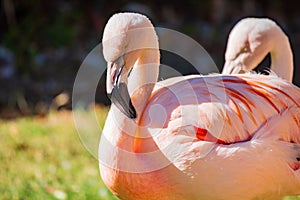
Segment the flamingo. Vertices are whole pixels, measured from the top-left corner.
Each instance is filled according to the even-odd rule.
[[[266,18],[246,18],[239,21],[234,27],[230,33],[228,40],[225,56],[225,64],[222,73],[227,74],[241,73],[248,72],[255,68],[269,52],[271,56],[271,65],[270,70],[279,76],[291,82],[293,77],[293,56],[290,44],[288,38],[282,30],[273,20]]]
[[[160,55],[157,35],[150,20],[146,16],[136,13],[117,13],[108,20],[103,33],[103,54],[107,64],[107,75],[106,88],[112,104],[105,123],[99,146],[99,161],[100,173],[103,181],[113,194],[122,199],[152,200],[157,199],[169,200],[228,199],[281,199],[284,195],[300,195],[300,89],[286,80],[274,75],[250,74],[249,73],[232,75],[213,74],[204,76],[200,75],[192,75],[172,78],[157,82]]]

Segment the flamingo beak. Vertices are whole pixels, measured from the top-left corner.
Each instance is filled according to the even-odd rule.
[[[223,68],[222,74],[241,74],[246,72],[246,70],[242,69],[244,68],[240,66],[233,61],[226,61]]]
[[[113,104],[124,114],[129,118],[133,119],[137,117],[137,114],[135,109],[132,103],[128,90],[127,85],[125,82],[121,82],[124,76],[128,77],[126,73],[122,73],[123,71],[124,66],[120,66],[116,63],[111,63],[111,66],[108,66],[107,77],[107,95],[110,99],[112,103]]]

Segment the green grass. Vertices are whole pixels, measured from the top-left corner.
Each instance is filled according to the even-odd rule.
[[[47,117],[42,118],[36,117],[30,117],[22,118],[11,121],[0,120],[0,199],[100,199],[107,200],[116,199],[103,184],[100,177],[98,167],[98,162],[83,146],[76,132],[71,112],[50,113]],[[103,121],[106,114],[106,109],[99,109],[104,114],[99,114],[98,119]]]
[[[89,199],[115,200],[116,199],[105,186],[102,182],[99,174],[98,165],[98,161],[84,148],[75,128],[71,112],[64,111],[51,113],[45,117],[29,117],[8,121],[0,120],[0,199],[76,199],[80,200]],[[98,118],[99,123],[102,127],[107,113],[107,108],[98,108],[96,113]],[[283,200],[299,200],[300,197],[287,197]],[[83,118],[87,119],[90,114],[82,111]]]

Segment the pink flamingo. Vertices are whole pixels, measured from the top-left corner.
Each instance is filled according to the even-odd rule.
[[[284,33],[278,25],[272,20],[265,18],[245,18],[237,23],[232,30],[229,36],[225,56],[225,63],[222,74],[231,74],[248,72],[255,68],[269,52],[271,56],[271,65],[270,69],[280,77],[292,82],[293,74],[293,56],[288,37]]]
[[[157,82],[160,55],[157,35],[149,19],[141,14],[131,13],[120,13],[112,16],[106,25],[103,35],[103,53],[108,64],[107,73],[107,91],[112,100],[112,104],[106,120],[99,147],[99,163],[102,180],[113,193],[121,199],[137,199],[141,200],[162,199],[188,199],[279,199],[285,195],[295,195],[300,193],[300,97],[300,89],[287,81],[273,75],[248,74],[228,75],[194,75],[173,78]],[[262,35],[270,33],[261,31]]]

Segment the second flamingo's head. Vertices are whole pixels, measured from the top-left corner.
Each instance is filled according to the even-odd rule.
[[[128,82],[133,73],[131,73],[133,68],[137,68],[141,64],[141,60],[147,49],[158,49],[157,37],[152,24],[148,18],[143,15],[135,13],[119,13],[112,16],[107,23],[104,30],[102,42],[103,44],[103,51],[104,57],[107,62],[107,74],[106,87],[107,93],[111,100],[119,109],[123,113],[130,118],[136,118],[137,114],[134,106],[130,97],[131,95],[128,86]],[[136,82],[143,77],[137,77]]]
[[[263,60],[265,56],[269,53],[271,54],[271,59],[272,65],[278,64],[277,59],[280,59],[278,54],[276,50],[281,47],[281,51],[290,51],[289,43],[288,38],[277,24],[273,21],[269,19],[265,18],[245,18],[236,24],[232,30],[228,38],[225,56],[225,63],[223,73],[227,74],[238,73],[244,73],[253,69]],[[290,63],[285,63],[286,66]]]

